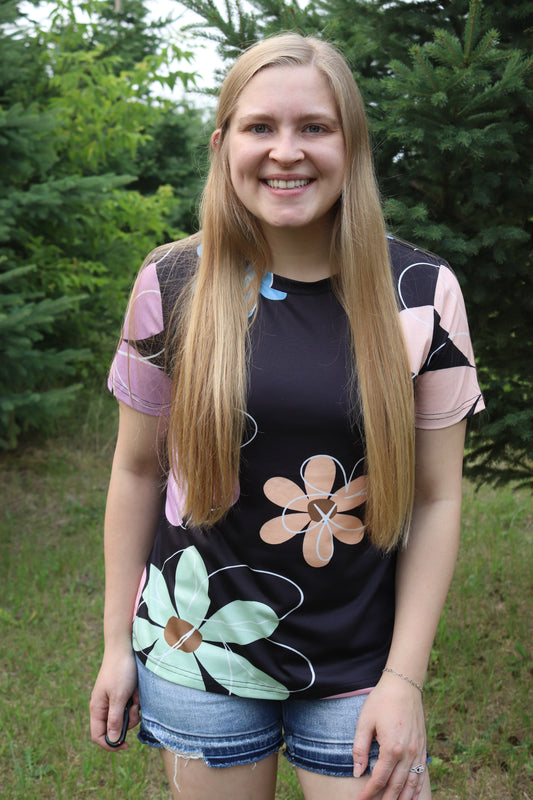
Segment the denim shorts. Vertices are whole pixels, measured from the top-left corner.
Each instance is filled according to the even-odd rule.
[[[332,776],[353,777],[353,760],[352,749],[356,726],[366,695],[322,700],[290,699],[279,701],[244,698],[208,692],[181,686],[161,678],[148,669],[137,659],[141,714],[141,726],[138,737],[141,742],[157,748],[163,748],[188,758],[201,758],[208,766],[218,768],[254,763],[282,749],[289,762],[302,769]],[[378,758],[380,745],[374,739],[369,756],[369,766],[364,774],[370,774]]]

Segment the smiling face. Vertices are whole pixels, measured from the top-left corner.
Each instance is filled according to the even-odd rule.
[[[298,66],[270,66],[258,72],[247,84],[240,95],[229,124],[227,145],[231,180],[236,194],[245,207],[257,218],[267,238],[273,229],[306,230],[310,235],[330,224],[333,217],[332,210],[342,191],[345,171],[345,143],[338,111],[327,79],[316,67]],[[216,148],[217,131],[212,140]]]

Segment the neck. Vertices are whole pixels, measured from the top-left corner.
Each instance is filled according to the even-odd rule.
[[[272,257],[269,267],[272,272],[283,277],[308,282],[316,281],[329,277],[331,273],[329,260],[331,241],[331,225],[316,225],[311,229],[291,229],[269,228],[264,231],[269,245]]]

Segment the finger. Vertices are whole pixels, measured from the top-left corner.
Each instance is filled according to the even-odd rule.
[[[394,796],[399,800],[414,800],[422,786],[421,776],[415,773],[408,771],[407,776],[405,776],[403,786],[399,794]]]
[[[128,700],[124,703],[112,701],[109,707],[107,723],[107,744],[113,745],[113,749],[120,749],[127,746],[123,743],[119,747],[115,744],[120,740],[125,738],[125,731],[130,727],[131,713],[131,704]]]
[[[368,765],[369,754],[374,735],[374,728],[370,726],[365,725],[364,718],[360,716],[356,729],[352,751],[353,755],[353,765],[354,763],[353,773],[354,777],[359,778],[365,771]]]
[[[358,800],[400,800],[415,800],[415,792],[419,793],[422,787],[424,775],[409,771],[412,766],[422,764],[424,760],[416,761],[412,754],[406,758],[399,744],[386,751],[382,747],[380,751],[380,755],[373,769],[371,778],[360,795]]]
[[[374,800],[384,797],[383,790],[389,787],[391,778],[394,771],[395,763],[388,761],[383,758],[379,758],[373,769],[370,779],[359,796],[359,800]]]
[[[426,767],[424,761],[425,755],[423,759],[414,762],[408,770],[404,786],[398,797],[398,800],[415,800],[420,795],[425,777],[425,771]],[[423,765],[423,772],[413,771],[415,767],[419,767]]]
[[[360,796],[360,800],[373,800],[379,798],[379,800],[414,800],[415,791],[418,786],[420,776],[414,773],[410,773],[408,767],[399,761],[391,771],[384,771],[380,774],[376,774],[377,765],[373,772],[371,781],[366,785],[364,792]]]
[[[93,693],[90,704],[90,729],[92,741],[97,744],[101,744],[104,739],[107,727],[108,707],[107,698],[98,696]]]
[[[420,796],[424,786],[426,782],[427,782],[429,786],[429,777],[428,775],[424,773],[420,778],[418,785],[415,791],[413,800],[417,800]]]
[[[409,769],[408,777],[404,789],[397,800],[415,800],[419,797],[426,778],[426,768],[425,760],[426,756],[424,754],[424,757],[414,763]],[[419,771],[421,767],[424,768],[422,772]],[[418,769],[414,771],[416,766]]]
[[[391,796],[400,800],[414,800],[415,793],[420,782],[420,776],[413,772],[407,771],[407,775],[403,769],[398,775],[396,786],[396,794]]]
[[[413,795],[413,800],[417,800],[420,796],[424,785],[424,778],[418,782],[418,786],[417,786]]]

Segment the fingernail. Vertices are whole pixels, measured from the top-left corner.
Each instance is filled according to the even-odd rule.
[[[359,763],[354,763],[354,767],[353,774],[355,778],[357,778],[361,777],[363,770],[363,766]]]

